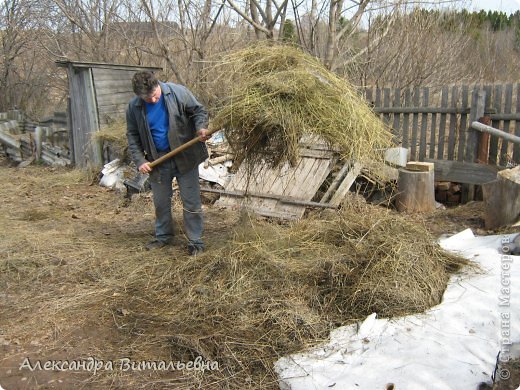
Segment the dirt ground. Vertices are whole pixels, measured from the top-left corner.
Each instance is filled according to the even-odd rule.
[[[153,236],[153,210],[150,195],[138,195],[129,203],[119,194],[92,183],[86,175],[75,171],[38,166],[16,169],[3,160],[0,164],[0,209],[0,386],[7,390],[21,389],[122,388],[197,388],[197,376],[205,373],[193,374],[193,384],[186,386],[182,370],[165,374],[151,373],[150,369],[124,370],[122,359],[137,353],[131,337],[118,325],[127,314],[117,300],[118,291],[127,287],[118,283],[117,276],[125,272],[125,258],[129,253],[141,255],[143,263],[152,262],[165,266],[186,256],[184,238],[179,234],[174,246],[151,252],[145,251],[144,246]],[[470,227],[478,234],[489,234],[483,227],[482,202],[474,202],[456,209],[440,210],[425,217],[424,223],[435,236],[454,233]],[[236,211],[221,210],[206,204],[206,240],[208,248],[221,246],[222,234],[239,216]],[[114,272],[113,284],[106,281],[93,292],[87,288],[90,283],[100,283],[97,266],[113,266]],[[103,307],[91,311],[102,315],[88,315],[89,308],[79,305],[78,296],[86,293],[93,294],[91,299]],[[63,362],[85,368],[98,367],[98,371],[105,371],[102,379],[91,369],[74,370],[64,369]],[[157,350],[157,359],[168,359],[160,345],[150,345],[150,354]],[[518,382],[517,370],[513,370],[514,378],[500,388],[509,389],[512,381]],[[113,362],[114,370],[107,374],[107,362]],[[212,388],[227,388],[225,383],[215,383]],[[174,215],[179,222],[178,206]],[[514,361],[512,367],[519,367]]]

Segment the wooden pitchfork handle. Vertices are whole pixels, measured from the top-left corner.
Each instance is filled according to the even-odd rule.
[[[157,159],[149,163],[149,167],[153,168],[167,160],[171,158],[177,154],[185,150],[198,142],[202,142],[201,136],[197,136],[199,137],[194,138],[171,151]],[[213,129],[208,131],[205,136],[210,136],[218,130],[219,129]]]

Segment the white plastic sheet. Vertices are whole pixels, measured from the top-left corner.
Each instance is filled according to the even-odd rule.
[[[346,326],[333,331],[328,343],[306,352],[279,359],[275,365],[281,388],[296,390],[319,389],[385,389],[387,384],[393,383],[398,390],[476,389],[480,382],[489,382],[495,367],[498,353],[502,350],[502,358],[515,357],[510,344],[520,342],[520,272],[519,257],[502,255],[498,250],[503,239],[512,239],[513,235],[476,237],[469,229],[440,242],[444,248],[461,254],[481,265],[482,272],[452,276],[441,303],[423,314],[404,317],[392,320],[377,318],[376,313],[369,316],[357,330],[358,325]]]

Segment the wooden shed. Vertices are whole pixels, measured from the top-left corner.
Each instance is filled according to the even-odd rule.
[[[101,147],[99,143],[93,141],[92,135],[106,125],[113,121],[124,117],[127,105],[133,95],[131,80],[135,72],[142,70],[158,71],[162,68],[101,63],[66,61],[58,61],[57,66],[67,68],[69,88],[69,98],[68,102],[71,157],[72,161],[77,167],[100,166],[103,162]]]

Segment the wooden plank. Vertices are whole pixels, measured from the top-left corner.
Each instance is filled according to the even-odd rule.
[[[350,168],[350,162],[347,162],[343,164],[341,168],[337,173],[334,179],[323,196],[322,197],[320,201],[320,203],[327,203],[342,181],[348,172]]]
[[[421,114],[421,130],[420,134],[419,157],[419,161],[423,161],[426,157],[427,139],[428,114]],[[429,88],[423,88],[423,106],[428,106],[429,102]]]
[[[520,164],[520,145],[515,144],[513,147],[513,160],[516,164]],[[519,82],[516,86],[516,114],[520,115],[520,84]],[[520,120],[516,120],[518,121],[515,121],[515,135],[520,137]]]
[[[441,114],[439,124],[439,131],[437,147],[437,159],[441,160],[444,159],[445,139],[446,121],[447,117],[446,114]],[[441,108],[447,108],[448,104],[448,87],[443,87],[441,91]]]
[[[139,69],[131,69],[127,70],[123,69],[98,68],[92,68],[92,71],[95,82],[109,81],[122,80],[132,80],[133,76]]]
[[[505,101],[504,114],[510,114],[512,109],[512,105],[513,85],[509,83],[505,88]],[[508,159],[508,148],[509,142],[502,138],[501,142],[501,146],[500,157],[499,161],[501,166],[506,166]],[[503,131],[510,134],[510,121],[505,119],[503,127]]]
[[[253,168],[252,173],[247,171],[247,166],[244,162],[240,167],[237,173],[232,177],[225,190],[234,191],[255,192],[273,195],[269,190],[273,183],[277,180],[283,180],[289,169],[288,164],[276,169],[270,169],[265,165],[258,165]],[[217,203],[218,206],[230,207],[243,206],[247,203],[249,206],[251,203],[251,199],[239,199],[228,196],[222,196]],[[254,207],[263,207],[263,205],[254,204]],[[258,199],[256,203],[260,202]]]
[[[116,92],[109,95],[97,95],[98,106],[115,105],[124,104],[128,105],[128,103],[134,94],[130,92]]]
[[[128,86],[124,87],[113,88],[107,87],[108,88],[96,86],[96,96],[98,99],[102,99],[107,100],[107,98],[109,98],[113,95],[124,95],[127,102],[133,97],[135,96],[134,92],[130,89],[129,90]]]
[[[304,200],[309,202],[321,185],[322,181],[317,185],[316,180],[321,178],[315,177],[317,169],[320,165],[327,166],[330,162],[322,159],[303,158],[298,166],[292,173],[285,182],[275,182],[272,188],[272,192],[287,197]],[[298,219],[302,216],[306,208],[293,205],[281,204],[277,202],[269,204],[269,209],[281,215],[292,215]],[[309,190],[313,191],[309,195]],[[325,176],[323,180],[327,177]]]
[[[296,196],[295,192],[300,194],[304,188],[308,185],[312,185],[311,180],[313,179],[311,173],[317,161],[319,165],[320,160],[313,158],[303,158],[294,171],[293,169],[286,182],[281,185],[278,190],[281,195],[288,196]],[[299,185],[304,183],[304,186]]]
[[[300,218],[305,210],[305,205],[288,204],[277,199],[281,197],[299,200],[303,202],[310,202],[319,188],[330,172],[334,159],[332,158],[326,159],[322,153],[318,158],[308,157],[300,158],[296,167],[291,167],[287,164],[280,169],[270,169],[265,166],[255,168],[248,187],[246,188],[247,183],[245,165],[241,167],[229,184],[225,191],[245,192],[247,188],[248,197],[243,199],[238,197],[224,195],[217,201],[217,206],[244,206],[262,215],[291,219]],[[266,196],[254,196],[254,194],[262,194]]]
[[[339,206],[343,200],[350,189],[352,185],[360,173],[362,168],[362,164],[355,162],[341,183],[337,190],[332,197],[329,203],[333,206]]]
[[[375,108],[380,108],[382,107],[381,94],[381,90],[380,88],[376,88],[375,93]],[[379,118],[381,119],[381,117],[379,114]]]
[[[465,161],[470,162],[475,162],[477,156],[478,148],[478,135],[476,130],[470,127],[472,123],[484,115],[485,101],[485,91],[480,89],[478,86],[475,86],[472,96],[472,101],[470,118],[468,130],[468,136],[467,140]]]
[[[104,113],[109,114],[113,112],[126,112],[126,110],[128,106],[128,101],[124,103],[114,104],[106,104],[98,106],[98,111]]]
[[[295,172],[300,172],[304,164],[309,160],[314,160],[307,158],[300,158],[295,168],[291,168],[288,163],[279,168],[275,169],[268,168],[267,165],[261,165],[254,167],[254,172],[248,177],[245,165],[241,166],[242,173],[234,184],[232,190],[239,191],[245,191],[248,193],[261,193],[271,195],[283,195],[283,189],[295,174]],[[277,201],[273,199],[256,197],[252,196],[244,200],[236,199],[226,200],[231,204],[236,203],[247,204],[248,208],[254,211],[259,210],[269,211],[270,215],[277,215],[282,218],[287,216],[275,212]],[[265,211],[262,215],[266,215]]]
[[[383,93],[383,108],[390,108],[390,104],[391,100],[390,95],[390,88],[384,88]],[[383,120],[385,124],[389,125],[391,115],[389,114],[391,113],[387,113],[383,114]]]
[[[396,113],[401,114],[421,114],[425,113],[430,114],[469,114],[469,107],[463,108],[456,108],[448,107],[444,108],[438,107],[416,107],[405,106],[401,107],[397,107],[383,108],[385,107],[378,108],[374,108],[374,111],[378,114],[392,114]],[[498,115],[493,112],[492,115]]]
[[[409,147],[409,119],[410,115],[406,114],[404,115],[403,116],[402,137],[402,145],[405,149]],[[405,91],[405,104],[406,106],[410,105],[411,101],[411,92],[409,88]]]
[[[449,126],[448,147],[448,160],[455,160],[455,148],[456,136],[457,114],[450,114]],[[458,102],[458,87],[453,85],[451,92],[451,107],[456,109]]]
[[[496,165],[498,161],[498,148],[499,138],[491,135],[489,145],[489,164]],[[502,92],[502,85],[495,85],[494,92],[494,97],[493,101],[494,103],[494,107],[497,112],[501,112]],[[491,125],[492,127],[499,128],[500,124],[499,120],[494,119]]]
[[[393,121],[392,126],[393,130],[393,134],[397,136],[397,144],[400,134],[399,128],[400,126],[400,114],[398,113],[394,113],[393,116]],[[395,88],[394,91],[393,108],[396,109],[400,107],[401,105],[401,89],[399,88]]]
[[[426,161],[434,163],[435,181],[446,181],[457,182],[466,184],[479,185],[495,180],[497,173],[500,169],[499,167],[482,164],[455,161],[441,160],[431,160],[429,159]]]
[[[417,144],[418,122],[419,116],[418,112],[413,115],[412,123],[411,140],[411,151],[410,160],[416,160],[417,158],[416,154]],[[413,105],[418,108],[420,104],[420,89],[416,86],[413,93]]]
[[[129,91],[133,92],[132,83],[132,78],[126,79],[119,79],[115,80],[111,79],[103,80],[94,79],[95,85],[97,91],[102,91],[107,94],[109,90],[120,91]]]
[[[433,112],[431,120],[430,133],[430,138],[429,157],[431,159],[435,158],[436,145],[437,115],[438,114],[434,113]]]
[[[78,167],[85,167],[91,164],[98,165],[102,164],[102,155],[96,144],[91,139],[92,133],[99,129],[97,113],[94,95],[91,69],[85,68],[78,71],[70,68],[68,69],[69,87],[69,93],[71,96],[71,123],[74,147],[74,161]]]
[[[299,178],[298,182],[291,188],[287,188],[285,195],[292,199],[302,199],[305,201],[311,201],[314,196],[330,172],[335,162],[335,159],[324,160],[322,159],[314,159],[314,162],[305,179]],[[304,208],[299,208],[295,205],[285,204],[283,202],[279,202],[276,206],[275,211],[286,214],[292,214],[301,219],[305,210]]]
[[[519,121],[520,119],[520,113],[512,113],[508,114],[502,113],[499,113],[495,114],[491,114],[489,115],[492,120],[498,120],[496,121],[504,120],[515,121]]]
[[[319,159],[327,159],[327,160],[333,157],[333,153],[329,150],[319,150],[315,149],[301,148],[299,151],[299,156],[302,157],[309,157]]]
[[[457,156],[457,160],[462,162],[464,160],[467,140],[467,129],[470,124],[468,122],[468,118],[467,114],[461,114],[459,130],[458,131],[458,139]],[[468,107],[469,99],[469,88],[467,85],[463,85],[462,88],[462,103],[461,101],[462,108]]]

